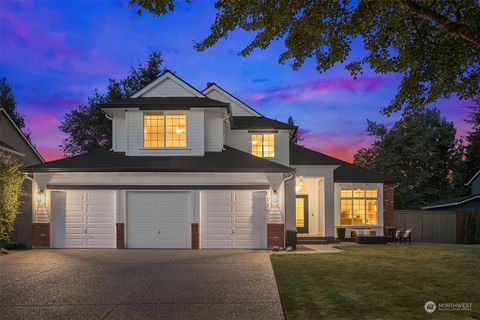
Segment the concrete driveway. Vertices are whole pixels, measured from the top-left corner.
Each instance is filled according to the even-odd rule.
[[[0,318],[5,319],[225,319],[283,319],[282,309],[276,284],[268,255],[265,251],[227,250],[96,250],[88,249],[65,250],[40,250],[16,251],[0,257]]]

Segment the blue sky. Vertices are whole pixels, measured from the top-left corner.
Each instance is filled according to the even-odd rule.
[[[48,160],[63,156],[59,148],[63,136],[57,128],[65,113],[83,103],[95,88],[104,90],[109,78],[122,78],[127,74],[130,67],[144,60],[151,50],[162,50],[165,66],[199,89],[203,89],[207,82],[215,82],[259,111],[266,116],[284,121],[292,114],[305,136],[304,145],[349,161],[357,149],[372,142],[365,132],[367,118],[389,124],[398,119],[398,114],[386,119],[378,111],[393,98],[400,78],[396,74],[377,75],[368,71],[355,82],[339,64],[324,74],[317,73],[314,61],[307,61],[299,71],[292,71],[288,64],[280,65],[277,60],[283,49],[282,42],[273,43],[267,50],[257,50],[245,58],[237,54],[253,39],[254,34],[241,31],[236,31],[213,47],[203,52],[196,52],[193,47],[193,40],[201,40],[209,34],[209,28],[215,17],[212,1],[196,1],[191,5],[181,5],[172,13],[157,18],[147,13],[138,16],[135,9],[128,6],[128,1],[0,1],[0,76],[5,76],[14,90],[19,110],[26,118],[27,127],[31,130],[34,143]],[[467,115],[469,102],[453,99],[435,104],[450,121],[455,121],[461,136],[466,127],[462,120]],[[362,55],[362,47],[355,43],[353,55]]]

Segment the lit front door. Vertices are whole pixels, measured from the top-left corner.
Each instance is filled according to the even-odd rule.
[[[299,195],[297,196],[296,197],[296,228],[298,233],[308,233],[308,196],[306,195]]]

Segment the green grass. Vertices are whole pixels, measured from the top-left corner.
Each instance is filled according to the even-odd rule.
[[[361,246],[341,247],[345,252],[303,255],[272,255],[271,259],[278,285],[283,306],[287,319],[452,319],[480,319],[480,246],[440,245],[365,245]],[[424,303],[430,300],[439,303],[473,303],[471,311],[436,311],[430,315],[424,311]]]

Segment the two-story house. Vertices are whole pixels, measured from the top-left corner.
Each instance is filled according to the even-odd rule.
[[[393,187],[388,178],[298,145],[289,144],[289,136],[293,128],[288,124],[265,117],[216,84],[210,82],[202,92],[170,72],[166,71],[157,79],[127,99],[102,105],[107,117],[111,119],[113,128],[113,146],[111,150],[90,153],[33,166],[28,169],[34,174],[35,190],[46,203],[34,203],[34,207],[44,206],[47,210],[38,210],[34,222],[45,238],[37,245],[61,248],[265,248],[284,245],[284,233],[286,229],[295,229],[301,234],[329,240],[335,236],[336,228],[342,227],[348,229],[361,228],[375,230],[382,235],[384,225],[393,225]]]

